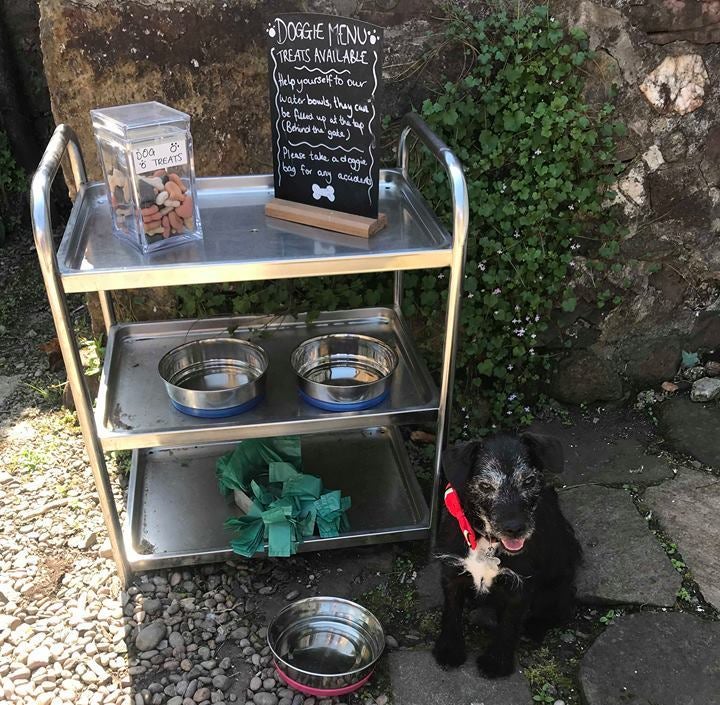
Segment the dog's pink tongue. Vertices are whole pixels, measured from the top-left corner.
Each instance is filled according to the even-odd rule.
[[[502,543],[505,548],[511,551],[518,551],[522,549],[524,545],[525,539],[519,538],[515,539],[502,537],[501,540]]]

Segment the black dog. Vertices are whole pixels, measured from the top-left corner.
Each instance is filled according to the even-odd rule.
[[[446,503],[460,519],[444,510],[439,532],[438,549],[444,561],[442,576],[444,603],[441,631],[433,651],[436,660],[444,668],[457,667],[466,660],[462,616],[465,599],[475,593],[497,610],[497,627],[490,646],[477,662],[481,673],[490,678],[510,675],[514,669],[514,652],[523,628],[532,639],[540,640],[548,629],[570,619],[575,592],[573,582],[581,551],[572,529],[561,513],[555,490],[544,486],[543,472],[561,472],[564,464],[562,446],[556,438],[526,432],[519,437],[501,435],[448,448],[443,455],[443,467],[451,488]],[[467,540],[462,532],[463,517],[469,531]]]

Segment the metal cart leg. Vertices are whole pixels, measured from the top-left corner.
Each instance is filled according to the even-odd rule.
[[[441,455],[447,443],[453,388],[457,339],[463,283],[469,215],[469,200],[462,165],[449,148],[434,134],[423,120],[417,114],[408,114],[404,120],[405,126],[401,133],[398,145],[398,165],[404,176],[409,181],[409,158],[408,135],[412,131],[444,167],[450,183],[453,211],[453,244],[442,364],[433,487],[430,506],[431,541],[434,545],[437,528],[439,497],[442,476]],[[401,273],[397,273],[395,281],[395,302],[402,300],[402,282]]]
[[[110,292],[101,290],[98,293],[102,315],[106,331],[109,335],[110,328],[114,325],[116,321],[114,307]]]
[[[102,448],[98,441],[91,400],[84,377],[81,361],[70,322],[70,318],[59,275],[52,240],[52,231],[49,204],[49,192],[66,149],[69,155],[77,189],[86,181],[85,169],[75,134],[68,126],[60,125],[56,129],[32,181],[31,192],[31,210],[35,242],[45,285],[56,330],[90,463],[111,545],[113,555],[122,585],[126,585],[131,575],[122,540],[122,531]],[[112,309],[103,307],[103,315],[107,326]],[[104,298],[101,291],[101,306]]]

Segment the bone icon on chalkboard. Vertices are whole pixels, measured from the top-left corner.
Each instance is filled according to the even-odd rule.
[[[323,188],[316,184],[312,184],[313,199],[319,200],[323,197],[327,198],[331,202],[335,202],[334,188],[330,185],[325,188]]]

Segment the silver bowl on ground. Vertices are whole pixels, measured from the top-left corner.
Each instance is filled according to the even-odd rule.
[[[167,392],[174,406],[184,413],[209,418],[240,413],[253,405],[264,393],[267,367],[269,360],[266,352],[256,344],[233,338],[212,338],[185,343],[171,350],[162,357],[158,366],[159,373],[164,381]]]
[[[381,340],[368,336],[356,334],[328,334],[304,341],[291,354],[291,364],[297,375],[300,389],[306,400],[319,406],[359,408],[382,400],[389,390],[391,378],[398,364],[398,356],[395,350]]]
[[[348,692],[362,685],[371,674],[385,646],[384,633],[379,620],[368,610],[360,605],[341,598],[317,596],[299,600],[286,607],[277,614],[268,627],[267,640],[277,668],[285,681],[304,692],[321,691],[339,691]]]

